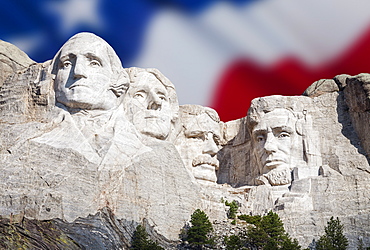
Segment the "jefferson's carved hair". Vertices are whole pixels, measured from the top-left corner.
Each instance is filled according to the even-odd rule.
[[[179,107],[178,100],[175,88],[174,86],[169,79],[162,74],[158,69],[152,68],[143,69],[143,68],[132,67],[127,69],[128,74],[130,79],[130,85],[135,85],[136,83],[135,77],[136,78],[141,73],[148,73],[153,75],[163,84],[166,89],[168,93],[169,102],[171,106],[171,109],[174,115],[174,119],[178,118]]]

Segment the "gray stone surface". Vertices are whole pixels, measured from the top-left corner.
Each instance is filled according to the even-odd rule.
[[[369,73],[355,76],[340,75],[331,80],[319,80],[306,90],[305,96],[272,96],[253,99],[247,117],[224,123],[195,112],[193,118],[180,115],[174,85],[156,69],[123,69],[113,49],[103,40],[91,34],[84,33],[74,37],[57,53],[54,60],[36,64],[12,45],[0,43],[1,68],[0,105],[0,217],[18,222],[36,219],[30,225],[45,225],[45,220],[53,222],[59,234],[73,240],[69,243],[88,248],[95,244],[107,248],[128,248],[135,225],[144,224],[151,237],[167,248],[176,248],[181,228],[190,220],[190,215],[198,208],[204,210],[212,220],[223,221],[226,217],[224,200],[236,201],[240,204],[239,213],[252,214],[263,214],[271,210],[276,211],[281,217],[289,234],[304,247],[324,233],[324,227],[331,216],[338,217],[344,223],[344,231],[350,242],[350,249],[356,249],[358,237],[362,237],[366,246],[370,244],[369,222],[370,210],[369,162],[370,142],[367,135],[370,128],[369,104]],[[211,168],[195,173],[190,170],[198,154],[209,154]],[[187,135],[188,130],[202,135],[195,144],[186,142],[193,137]],[[209,110],[203,107],[189,105],[190,109]],[[222,235],[222,225],[217,229]],[[96,45],[88,47],[89,41]]]
[[[36,63],[28,57],[25,53],[15,46],[7,42],[0,40],[0,87],[1,87],[6,79],[13,74],[15,74],[19,72],[21,72],[26,69],[31,65]]]

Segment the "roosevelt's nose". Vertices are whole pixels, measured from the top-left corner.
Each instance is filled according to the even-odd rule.
[[[149,97],[148,103],[148,105],[147,109],[152,110],[157,110],[161,109],[162,104],[162,100],[157,96],[159,95],[153,94],[149,94],[148,99]]]
[[[266,140],[264,146],[264,150],[269,153],[272,153],[277,151],[277,144],[275,136],[270,132],[271,133],[267,133],[266,138]]]
[[[212,157],[217,154],[218,150],[219,150],[217,145],[213,138],[213,134],[209,132],[205,139],[203,149],[203,154],[208,154],[212,156]]]
[[[74,79],[83,78],[87,78],[86,72],[86,68],[82,59],[78,58],[76,58],[76,60],[73,71],[74,75],[73,74]]]

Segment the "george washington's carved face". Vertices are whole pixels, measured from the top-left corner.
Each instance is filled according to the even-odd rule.
[[[101,109],[105,110],[110,109],[116,106],[117,96],[111,91],[113,72],[109,58],[107,46],[110,46],[99,38],[93,35],[83,35],[71,39],[64,44],[60,52],[58,60],[55,62],[57,67],[55,82],[56,97],[57,101],[71,108],[92,109]]]

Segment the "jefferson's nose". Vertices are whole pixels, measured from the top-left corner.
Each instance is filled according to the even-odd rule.
[[[156,110],[161,109],[162,104],[162,100],[155,94],[150,94],[149,98],[150,98],[148,103],[148,107],[146,107],[150,110]]]

